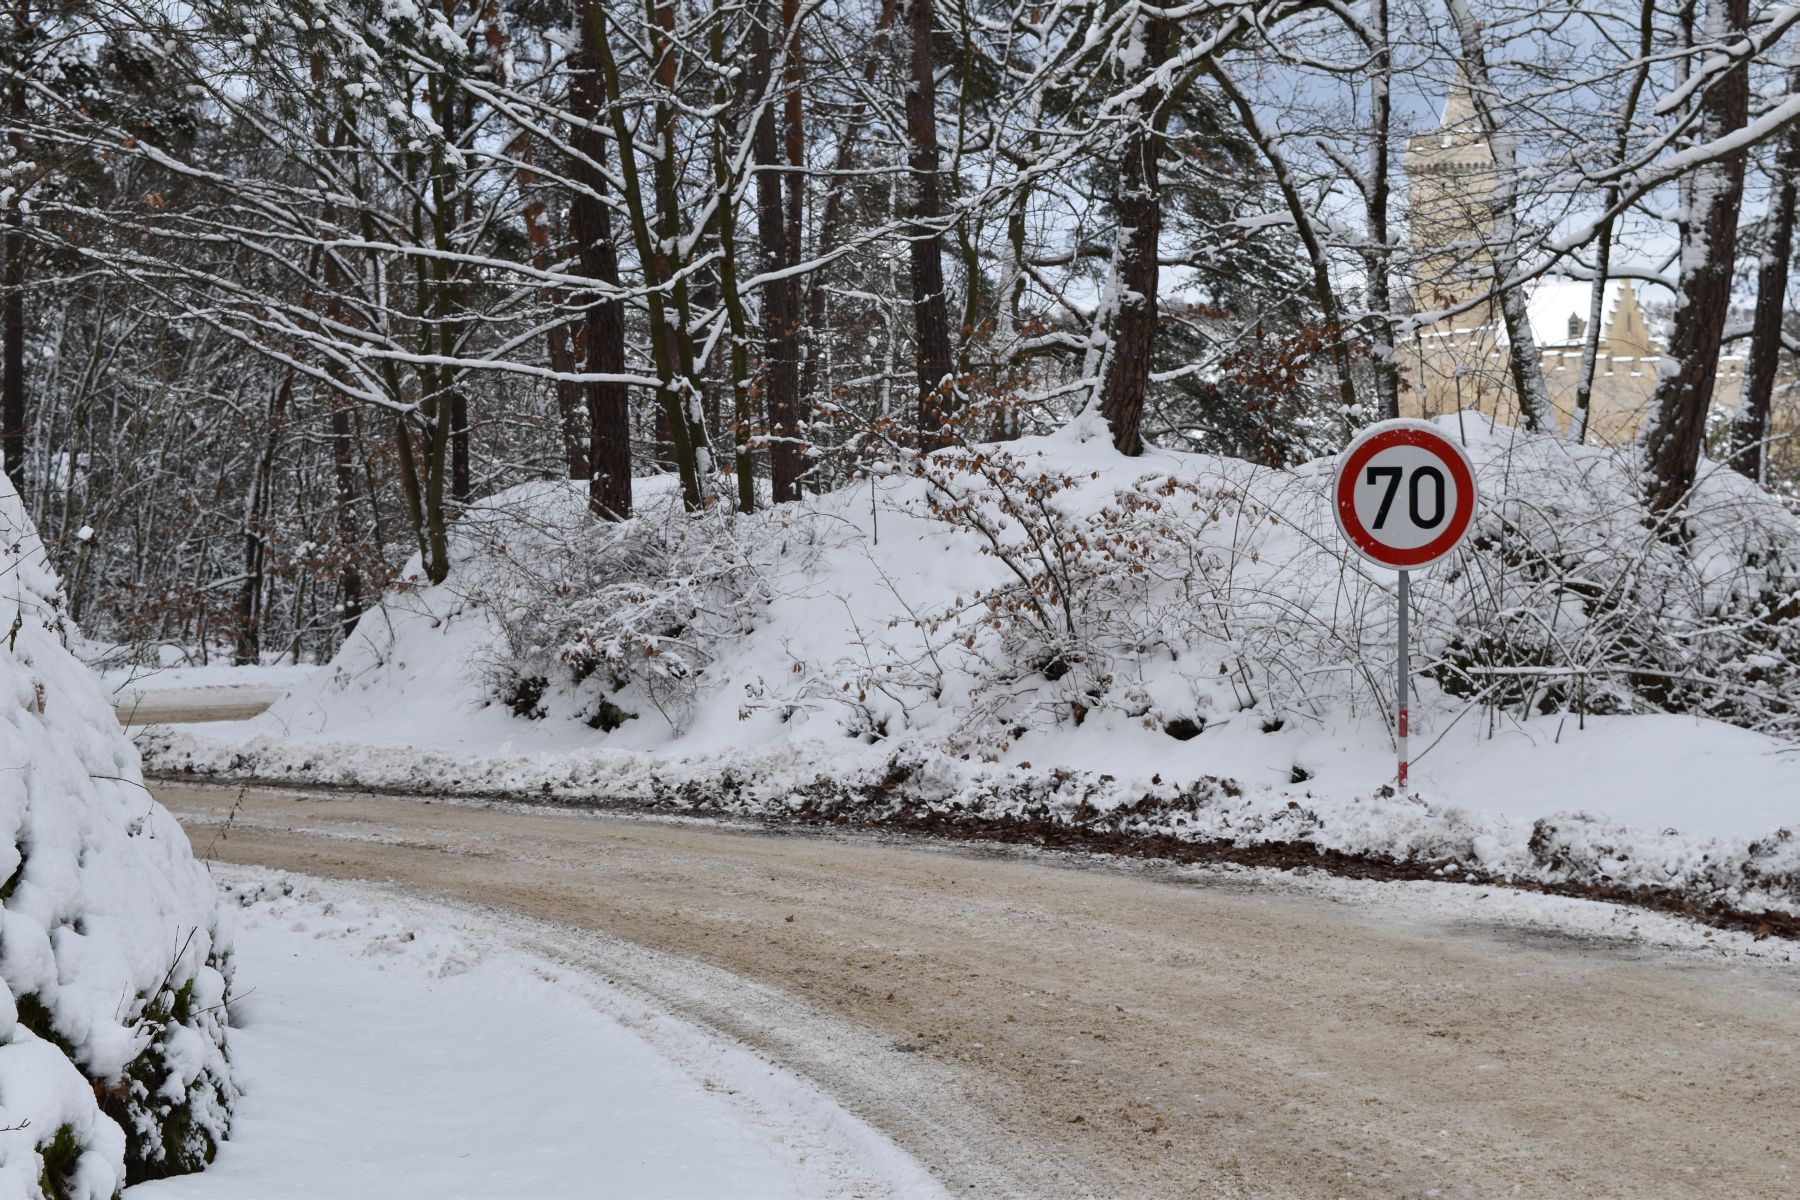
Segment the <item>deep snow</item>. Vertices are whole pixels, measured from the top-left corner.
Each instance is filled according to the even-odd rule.
[[[942,1193],[907,1156],[798,1078],[607,985],[516,948],[502,928],[466,911],[395,896],[376,888],[233,869],[223,875],[240,904],[237,938],[241,999],[233,1003],[233,1045],[245,1089],[234,1137],[207,1173],[131,1188],[126,1200],[484,1200],[504,1196],[558,1198],[605,1195],[682,1200],[699,1197],[935,1196]]]
[[[59,585],[11,484],[0,479],[0,768],[0,1062],[0,1197],[36,1195],[43,1175],[75,1200],[107,1200],[123,1186],[129,1162],[140,1175],[198,1168],[228,1128],[234,1087],[224,1053],[226,996],[231,971],[229,934],[220,927],[214,886],[176,821],[144,789],[137,754],[121,732],[100,683],[66,648]]]

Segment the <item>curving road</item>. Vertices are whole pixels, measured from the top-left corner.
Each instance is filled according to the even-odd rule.
[[[539,950],[641,990],[646,999],[736,1036],[816,1082],[923,1162],[952,1193],[984,1196],[1535,1197],[1794,1197],[1800,1190],[1800,966],[1524,928],[1516,914],[1558,909],[1594,924],[1657,920],[1563,901],[1529,900],[1448,886],[1285,883],[1257,873],[1188,871],[866,837],[774,833],[703,823],[352,795],[158,785],[153,790],[186,824],[198,852],[223,860],[368,881],[490,909]]]
[[[123,726],[140,727],[152,725],[244,720],[259,715],[283,695],[283,689],[275,686],[230,685],[163,689],[129,688],[114,695],[114,713]]]

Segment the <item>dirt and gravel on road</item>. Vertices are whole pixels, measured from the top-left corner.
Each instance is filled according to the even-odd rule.
[[[1800,1194],[1800,966],[1482,920],[1481,892],[1450,885],[1286,882],[1271,873],[1189,869],[862,836],[779,833],[707,823],[348,794],[254,791],[163,783],[153,790],[186,824],[198,852],[225,861],[370,881],[486,909],[539,950],[642,992],[647,1000],[737,1037],[816,1083],[921,1160],[953,1193],[985,1196],[1548,1197],[1786,1197]],[[1492,903],[1600,911],[1579,901],[1496,894]],[[1621,929],[1666,918],[1611,909]]]

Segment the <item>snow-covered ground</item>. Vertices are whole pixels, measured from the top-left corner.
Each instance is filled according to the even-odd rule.
[[[500,927],[468,911],[407,899],[370,887],[237,870],[221,875],[238,901],[238,966],[231,1046],[245,1088],[232,1136],[205,1173],[133,1187],[128,1200],[491,1200],[496,1197],[720,1197],[933,1196],[942,1193],[910,1159],[805,1082],[624,992],[515,948]]]
[[[1415,581],[1412,787],[1393,794],[1391,579],[1344,556],[1330,522],[1327,461],[1280,473],[1233,460],[1156,451],[1125,460],[1073,429],[749,516],[698,524],[669,510],[668,488],[646,483],[634,523],[596,530],[579,492],[559,483],[525,485],[475,508],[458,531],[449,580],[405,589],[368,614],[340,654],[253,721],[155,732],[138,740],[153,769],[470,794],[621,800],[738,812],[886,815],[907,804],[953,820],[1052,821],[1205,841],[1287,842],[1541,881],[1669,888],[1739,907],[1800,907],[1800,746],[1723,720],[1654,711],[1621,680],[1639,670],[1726,676],[1707,711],[1785,721],[1776,643],[1739,645],[1720,612],[1746,595],[1788,593],[1800,534],[1792,515],[1730,471],[1716,473],[1680,552],[1645,529],[1625,462],[1601,449],[1471,427],[1469,448],[1488,495],[1478,534],[1490,548],[1438,565]],[[1482,665],[1515,654],[1561,666],[1523,700],[1480,700]],[[1607,716],[1549,712],[1553,687],[1577,688]]]

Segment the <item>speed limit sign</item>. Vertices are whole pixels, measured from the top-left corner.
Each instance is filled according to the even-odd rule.
[[[1398,753],[1397,786],[1402,792],[1408,784],[1410,571],[1435,563],[1456,548],[1468,533],[1479,497],[1471,462],[1460,446],[1428,422],[1395,419],[1377,424],[1361,433],[1341,455],[1332,486],[1333,507],[1340,530],[1358,553],[1370,562],[1398,571],[1396,748]]]
[[[1477,498],[1473,469],[1461,446],[1424,421],[1398,420],[1375,424],[1356,438],[1341,456],[1333,489],[1337,522],[1348,541],[1365,558],[1378,565],[1404,571],[1424,567],[1450,553],[1468,533]]]

